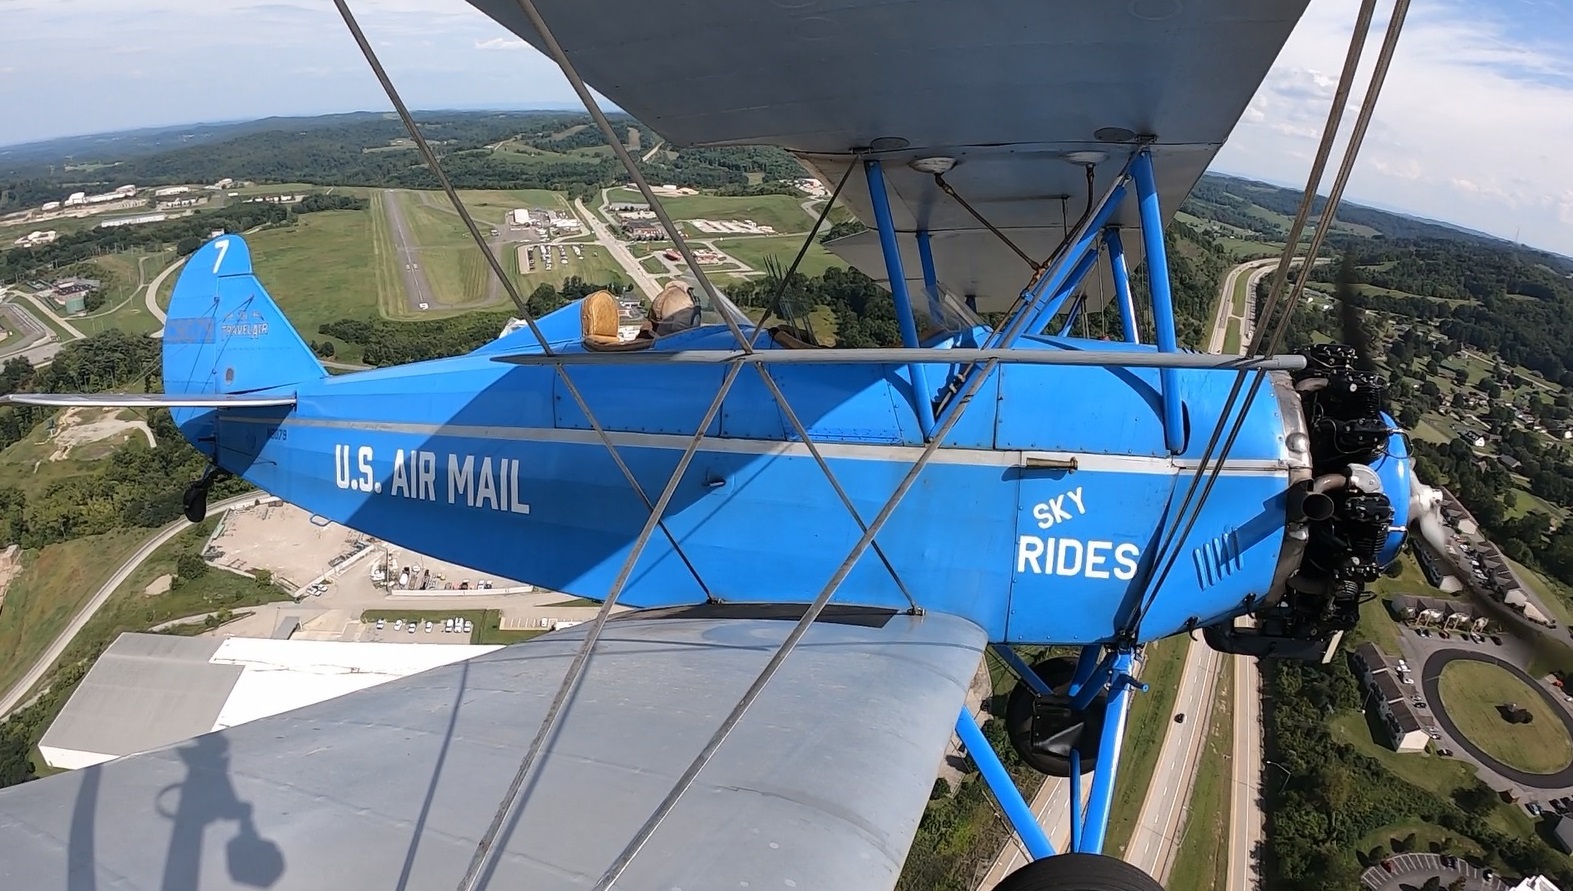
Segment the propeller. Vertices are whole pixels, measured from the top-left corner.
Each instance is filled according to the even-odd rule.
[[[1441,510],[1442,496],[1440,490],[1424,483],[1416,474],[1411,459],[1408,529],[1418,532],[1438,553],[1449,553],[1456,538],[1456,533],[1443,517]],[[1375,372],[1371,337],[1362,322],[1362,311],[1355,301],[1353,256],[1347,254],[1338,272],[1335,292],[1339,309],[1341,337],[1356,353],[1358,369]],[[1382,411],[1392,418],[1388,404],[1382,404]],[[1385,393],[1382,402],[1387,403],[1388,399]]]

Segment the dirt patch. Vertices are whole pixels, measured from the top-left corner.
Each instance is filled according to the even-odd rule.
[[[154,579],[145,589],[145,594],[149,596],[157,596],[166,593],[171,589],[172,585],[173,576],[169,574],[163,574]]]
[[[22,568],[21,559],[21,551],[18,545],[12,544],[0,552],[0,609],[3,609],[6,592],[11,582],[20,572]]]
[[[145,436],[150,447],[156,447],[154,436],[145,421],[120,419],[116,410],[68,408],[58,416],[51,438],[57,447],[47,460],[60,461],[69,457],[73,448],[107,440],[114,440],[116,444],[127,441],[139,431]]]

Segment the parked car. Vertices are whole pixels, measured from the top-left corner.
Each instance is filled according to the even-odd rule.
[[[1437,749],[1437,755],[1445,757],[1450,757],[1454,754],[1450,748],[1443,747]]]

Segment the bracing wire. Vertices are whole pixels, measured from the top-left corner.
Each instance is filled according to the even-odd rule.
[[[782,276],[771,300],[756,326],[751,342],[757,344],[759,335],[765,330],[765,322],[774,314],[779,314],[780,306],[791,280],[830,213],[857,164],[857,158],[854,157],[838,181],[833,191],[804,240],[791,264]]]
[[[1173,525],[1157,551],[1153,566],[1164,563],[1147,589],[1146,598],[1123,631],[1129,638],[1139,635],[1140,623],[1179,556],[1178,543],[1185,540],[1198,519],[1266,377],[1265,372],[1257,371],[1215,463],[1209,468],[1208,460],[1221,432],[1229,423],[1229,417],[1248,373],[1243,370],[1237,377]],[[1371,78],[1335,180],[1312,239],[1310,253],[1302,267],[1300,280],[1269,341],[1271,351],[1279,348],[1303,283],[1308,279],[1314,256],[1331,225],[1382,89],[1409,5],[1409,0],[1396,0]],[[1365,0],[1355,27],[1338,94],[1347,97],[1348,86],[1343,79],[1353,79],[1370,20],[1374,0]],[[1331,114],[1322,140],[1328,145],[1336,134],[1342,108]],[[1307,195],[1302,201],[1301,214],[1308,214],[1319,181],[1319,177],[1308,182]],[[1204,473],[1208,477],[1193,511],[1180,522]],[[1281,268],[1285,266],[1293,244],[1289,244]]]
[[[553,367],[579,410],[583,414],[620,472],[647,510],[653,510],[653,504],[590,407],[531,313],[526,301],[512,280],[504,271],[442,167],[435,153],[417,124],[345,0],[333,0],[352,36],[416,145],[418,151],[460,216],[485,259],[504,287],[546,357],[554,358]],[[702,589],[708,594],[708,588],[692,563],[666,525],[661,523],[659,528],[677,556]]]

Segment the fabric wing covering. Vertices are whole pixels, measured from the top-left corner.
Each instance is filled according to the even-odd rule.
[[[584,624],[459,663],[143,754],[0,791],[0,888],[139,891],[254,888],[354,891],[457,888],[588,626]],[[616,889],[890,889],[896,881],[986,641],[981,629],[956,617],[843,611],[816,623],[616,884]],[[591,888],[635,835],[746,690],[795,623],[786,609],[740,617],[738,607],[694,607],[621,617],[607,624],[580,688],[524,795],[517,819],[501,836],[496,868],[479,888],[536,890]]]
[[[938,281],[958,294],[975,296],[982,311],[1007,307],[1028,282],[1032,269],[908,161],[940,155],[958,160],[946,179],[971,205],[1040,263],[1087,206],[1083,151],[1101,152],[1094,192],[1109,189],[1139,135],[1151,135],[1162,212],[1172,216],[1227,139],[1308,4],[1308,0],[1122,0],[1108,3],[926,0],[796,0],[770,3],[694,0],[676,4],[618,0],[534,0],[544,20],[585,82],[674,146],[775,145],[790,151],[828,186],[839,180],[857,148],[872,146],[883,163],[907,280],[921,285],[915,231],[930,231]],[[829,249],[876,280],[889,281],[875,232],[864,232],[828,243]],[[540,50],[546,45],[515,0],[469,0],[472,5]],[[1137,201],[1129,194],[1115,213],[1132,269],[1141,260]],[[867,184],[858,166],[842,195],[863,224],[874,225]],[[1107,282],[1106,257],[1090,280]],[[1109,296],[1093,289],[1087,294],[1094,308]]]

